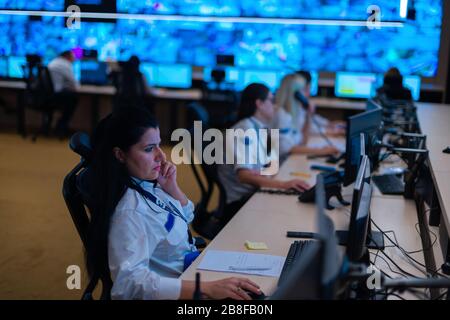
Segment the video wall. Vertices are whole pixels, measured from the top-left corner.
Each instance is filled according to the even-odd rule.
[[[108,22],[82,20],[80,30],[65,28],[65,19],[60,17],[34,17],[0,14],[0,56],[23,57],[27,54],[40,54],[48,61],[63,50],[77,48],[98,50],[100,60],[125,60],[135,53],[144,61],[166,64],[186,64],[211,67],[215,65],[217,54],[234,55],[236,67],[286,70],[299,69],[334,72],[339,71],[382,73],[392,66],[396,66],[405,74],[433,77],[437,74],[442,17],[442,0],[424,0],[406,1],[410,5],[402,14],[401,4],[405,1],[327,0],[191,0],[154,1],[117,0],[115,4],[118,13],[127,14],[151,15],[152,19],[145,20],[131,19],[125,15]],[[371,30],[364,26],[292,25],[289,19],[318,19],[357,20],[364,21],[368,18],[367,7],[376,3],[381,9],[381,22],[395,21],[404,22],[403,27],[386,27]],[[62,11],[70,3],[77,3],[81,6],[96,7],[99,13],[105,6],[101,0],[51,1],[0,0],[0,9]],[[191,16],[210,17],[236,17],[228,22],[192,21]],[[263,18],[284,18],[279,23],[265,24]],[[239,17],[257,17],[254,22],[242,23]],[[172,19],[158,20],[158,16],[171,15]]]

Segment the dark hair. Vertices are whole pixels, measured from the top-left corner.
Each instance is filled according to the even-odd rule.
[[[256,105],[256,100],[264,101],[268,97],[270,90],[266,85],[258,83],[252,83],[245,88],[242,93],[240,103],[237,120],[241,120],[248,117],[253,116],[256,111],[257,106]]]
[[[392,67],[394,68],[391,68],[385,73],[383,82],[384,86],[387,86],[391,88],[399,88],[403,87],[403,77],[398,68]]]
[[[132,55],[129,59],[125,64],[125,72],[133,73],[137,73],[139,72],[140,60],[136,55]]]
[[[301,71],[297,71],[296,73],[305,79],[306,83],[309,84],[311,83],[312,79],[311,73],[307,71],[299,70]]]
[[[86,261],[88,273],[91,278],[96,274],[101,275],[109,275],[108,254],[107,250],[110,221],[118,203],[128,188],[130,177],[125,165],[116,159],[113,150],[117,146],[126,153],[134,144],[139,142],[143,134],[150,128],[157,128],[158,124],[154,117],[147,110],[134,107],[120,109],[103,119],[96,128],[93,138],[93,159],[90,167],[92,178],[92,185],[94,192],[95,204],[91,214],[86,252]]]
[[[73,54],[71,50],[67,50],[63,52],[59,55],[62,57],[69,59],[73,57]]]

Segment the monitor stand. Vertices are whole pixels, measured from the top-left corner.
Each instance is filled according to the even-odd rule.
[[[367,248],[372,249],[384,250],[385,248],[383,233],[376,231],[371,231],[366,243],[367,244]],[[346,246],[347,247],[349,231],[337,230],[336,233],[336,237],[337,235],[339,245]]]

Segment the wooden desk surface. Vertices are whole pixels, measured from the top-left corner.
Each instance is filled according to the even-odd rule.
[[[316,225],[316,209],[314,204],[299,203],[296,196],[279,195],[256,193],[224,228],[209,245],[198,259],[182,274],[181,279],[194,280],[197,266],[207,251],[211,249],[247,252],[256,252],[247,250],[244,245],[246,240],[266,242],[270,250],[256,251],[258,253],[286,256],[290,245],[295,239],[286,238],[286,231],[315,231]],[[400,245],[407,250],[418,250],[421,246],[421,239],[414,226],[417,222],[416,212],[414,202],[399,196],[382,196],[376,189],[372,199],[371,208],[373,220],[384,230],[394,230]],[[258,283],[266,294],[272,294],[277,286],[278,278],[200,270],[202,280],[214,280],[226,277],[238,276],[247,277]],[[310,183],[314,183],[316,174],[309,169],[309,164],[305,156],[291,156],[282,166],[278,175],[279,179],[292,179],[291,172],[298,171],[311,173]],[[347,230],[349,223],[349,207],[326,211],[333,221],[337,230]],[[406,262],[397,248],[386,248],[385,252],[407,271],[413,274],[421,275],[418,271]],[[344,199],[350,200],[352,192],[351,187],[343,190]],[[377,264],[389,274],[394,276],[379,258]],[[423,256],[419,254],[414,257],[423,263]],[[392,244],[385,239],[387,245]]]
[[[433,171],[450,172],[450,155],[442,152],[447,146],[450,146],[450,105],[422,103],[418,103],[418,117],[422,132],[427,135],[427,147],[430,153],[429,158],[430,164]]]
[[[441,151],[450,145],[450,105],[422,103],[418,103],[418,117],[422,132],[427,135],[427,147],[429,151],[429,163],[434,183],[438,196],[443,216],[446,226],[448,232],[450,232],[450,154],[446,154]]]
[[[159,88],[151,88],[151,94],[156,98],[163,99],[186,100],[202,100],[202,94],[201,90],[197,89],[176,90]],[[115,94],[115,90],[114,86],[108,85],[103,86],[82,84],[78,88],[77,92],[81,94],[112,96]],[[5,80],[0,82],[0,88],[24,90],[26,87],[25,81],[9,81]]]

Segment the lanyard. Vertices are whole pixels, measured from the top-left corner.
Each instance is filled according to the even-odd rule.
[[[149,200],[160,208],[169,213],[169,215],[176,216],[182,219],[187,225],[187,221],[183,214],[169,201],[169,205],[168,205],[163,201],[161,200],[151,193],[145,190],[139,185],[136,182],[132,181],[129,186],[131,188],[137,191],[140,195],[144,197],[145,200]],[[187,227],[188,236],[189,242],[192,246],[193,242],[194,244],[192,235],[189,229],[189,227]]]
[[[265,152],[267,156],[268,152],[268,144],[266,141],[266,145],[265,147],[259,136],[259,130],[260,128],[255,120],[251,117],[249,119],[252,123],[256,132],[258,142],[258,146],[260,146]],[[270,160],[268,163],[263,165],[264,168],[270,164]],[[267,130],[267,133],[269,133],[270,128],[262,128]],[[258,161],[263,159],[259,159],[259,149],[258,152]],[[266,136],[270,139],[270,135]]]

